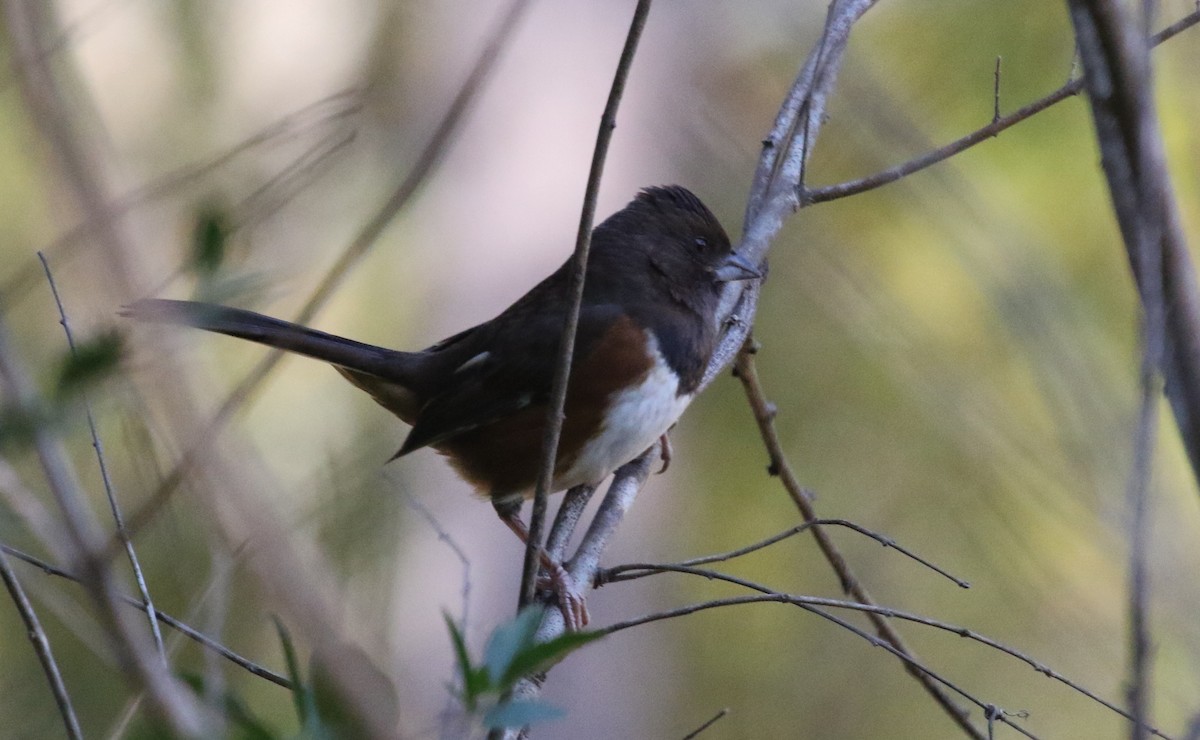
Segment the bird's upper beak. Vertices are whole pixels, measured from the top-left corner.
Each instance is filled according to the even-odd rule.
[[[725,260],[716,266],[713,272],[717,280],[721,282],[729,282],[763,278],[763,272],[735,251],[732,251]]]

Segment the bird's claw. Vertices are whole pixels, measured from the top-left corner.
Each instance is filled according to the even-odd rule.
[[[670,466],[673,455],[673,450],[668,431],[661,435],[660,440],[661,445],[660,452],[660,458],[662,462],[662,466],[658,472],[660,474],[665,473]]]
[[[548,574],[539,580],[539,587],[548,591],[555,595],[559,610],[563,617],[566,631],[577,632],[583,629],[590,621],[585,598],[570,575],[560,563],[551,562],[545,564]]]

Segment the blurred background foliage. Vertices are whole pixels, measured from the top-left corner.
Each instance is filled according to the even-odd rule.
[[[1102,179],[1086,101],[1073,98],[934,168],[870,193],[800,211],[775,244],[756,327],[760,367],[787,451],[823,516],[847,518],[894,538],[974,584],[965,591],[858,534],[834,532],[853,567],[881,603],[969,627],[1016,648],[1120,704],[1126,658],[1126,500],[1138,368],[1138,306]],[[148,498],[185,445],[163,428],[163,393],[212,409],[263,351],[228,339],[131,331],[115,313],[134,297],[205,295],[289,317],[425,145],[501,9],[500,2],[345,0],[57,0],[53,68],[66,84],[75,124],[97,151],[113,212],[137,249],[124,268],[98,247],[26,106],[8,32],[0,98],[0,301],[26,362],[50,383],[65,345],[35,251],[46,251],[77,334],[93,336],[116,327],[132,336],[124,371],[90,393],[121,501],[132,509]],[[521,549],[432,452],[383,466],[405,429],[323,366],[288,359],[224,435],[227,444],[256,461],[270,485],[235,484],[233,494],[262,500],[302,550],[331,564],[342,630],[395,681],[405,737],[436,737],[454,662],[441,610],[466,618],[465,639],[476,648],[513,611]],[[535,2],[442,163],[319,315],[320,328],[390,346],[416,348],[493,315],[564,258],[571,246],[595,130],[632,3]],[[731,711],[707,737],[920,738],[956,736],[955,728],[888,654],[793,607],[762,605],[721,609],[620,634],[585,649],[552,672],[545,695],[568,714],[537,732],[540,738],[680,737],[725,706]],[[736,237],[760,141],[824,17],[824,2],[663,0],[653,10],[616,132],[599,208],[605,216],[645,185],[678,182],[700,193]],[[995,59],[1002,57],[1002,113],[1055,90],[1073,74],[1074,42],[1063,2],[886,0],[858,25],[808,178],[814,186],[860,177],[922,153],[991,121]],[[795,524],[796,513],[774,480],[738,383],[720,379],[675,430],[676,464],[649,484],[608,555],[608,562],[676,560],[735,548]],[[270,586],[242,567],[256,533],[235,534],[189,482],[136,541],[156,603],[266,665],[282,668]],[[1165,410],[1154,471],[1151,556],[1155,723],[1176,735],[1200,709],[1200,499]],[[1124,720],[997,651],[916,625],[900,626],[925,663],[1048,738],[1121,737]],[[89,737],[118,728],[131,700],[81,591],[17,564],[44,620]],[[1200,49],[1193,29],[1153,53],[1164,132],[1187,233],[1200,236],[1200,99],[1194,84]],[[0,607],[0,737],[54,737],[62,728],[19,618]],[[597,624],[732,593],[718,584],[667,575],[604,588],[589,601]],[[810,541],[789,541],[729,566],[729,571],[792,592],[838,596],[838,584]],[[227,682],[269,725],[295,730],[288,692],[222,665]],[[82,478],[104,510],[89,440],[77,415],[63,425]],[[25,520],[7,503],[0,510],[2,541],[47,555]],[[148,391],[138,378],[169,352],[190,371]],[[36,493],[41,479],[29,453],[9,445],[2,456]],[[1188,0],[1158,2],[1161,27],[1195,8]],[[181,644],[174,660],[189,671],[206,667],[195,645]],[[199,269],[192,256],[197,237],[215,251]],[[466,567],[439,536],[441,530],[466,554]]]

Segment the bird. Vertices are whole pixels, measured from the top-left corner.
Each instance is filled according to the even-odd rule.
[[[716,217],[695,194],[680,185],[643,188],[631,202],[596,226],[592,233],[560,437],[550,492],[597,483],[663,439],[698,391],[719,337],[719,299],[725,282],[763,279],[763,269],[738,254]],[[570,303],[570,259],[495,317],[418,351],[400,351],[367,344],[242,309],[200,302],[152,298],[134,301],[121,314],[138,320],[189,326],[255,342],[330,363],[346,379],[412,428],[392,460],[428,446],[445,456],[458,474],[491,502],[502,521],[525,542],[528,532],[520,517],[521,504],[534,493],[543,458],[542,448],[559,348]],[[587,623],[581,597],[566,593],[564,570],[542,553],[568,624]]]

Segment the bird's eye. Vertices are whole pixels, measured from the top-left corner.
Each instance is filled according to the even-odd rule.
[[[707,240],[702,237],[698,237],[694,239],[694,243],[697,248],[702,251],[706,249],[708,245]]]

